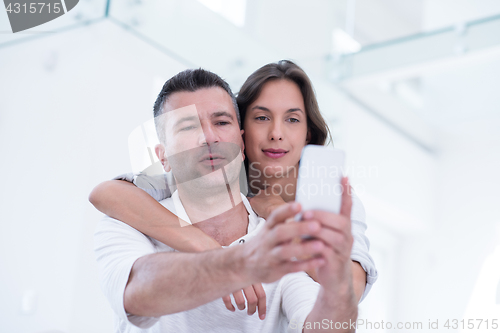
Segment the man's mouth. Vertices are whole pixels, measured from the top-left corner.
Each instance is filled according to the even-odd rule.
[[[280,158],[284,156],[285,154],[289,152],[289,151],[282,149],[274,149],[271,148],[267,149],[263,149],[262,151],[267,157],[274,158]]]
[[[201,159],[200,161],[213,160],[223,159],[225,158],[220,155],[212,154],[207,154],[209,155],[204,155]]]
[[[206,166],[211,167],[217,167],[225,162],[226,159],[222,156],[217,154],[206,154],[201,158],[199,162]]]

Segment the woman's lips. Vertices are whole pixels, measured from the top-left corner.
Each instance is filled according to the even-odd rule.
[[[262,149],[263,153],[268,157],[273,158],[280,158],[284,156],[288,151],[281,149]]]

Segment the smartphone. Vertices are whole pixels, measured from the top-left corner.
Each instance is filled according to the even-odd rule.
[[[298,177],[295,201],[300,203],[302,207],[302,211],[313,210],[323,210],[339,214],[343,189],[342,190],[341,180],[344,174],[345,154],[343,150],[329,148],[317,145],[306,145],[302,150],[298,173]],[[301,220],[301,212],[294,217],[297,221]]]

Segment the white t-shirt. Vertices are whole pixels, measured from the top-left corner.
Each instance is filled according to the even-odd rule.
[[[224,333],[237,332],[267,332],[271,333],[282,332],[302,332],[301,325],[314,306],[320,286],[304,272],[289,274],[274,283],[263,284],[266,295],[267,312],[265,321],[260,320],[257,313],[249,317],[245,310],[232,312],[226,309],[222,299],[218,299],[194,309],[157,318],[143,317],[126,314],[123,300],[125,288],[134,262],[140,257],[159,252],[175,252],[177,251],[160,242],[143,234],[125,223],[106,216],[98,225],[95,234],[95,251],[100,272],[101,287],[115,313],[115,332],[125,333],[148,332],[146,333],[187,332],[199,333],[218,332]],[[242,200],[249,214],[248,233],[228,246],[235,246],[251,238],[258,232],[265,222],[254,213],[247,199],[242,194]],[[172,197],[159,202],[185,221],[190,222],[177,193],[175,191]],[[288,325],[291,321],[295,325]]]

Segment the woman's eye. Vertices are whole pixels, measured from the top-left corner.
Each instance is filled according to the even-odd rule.
[[[296,123],[300,121],[296,118],[289,118],[288,121],[292,123]]]
[[[259,120],[263,121],[268,119],[268,117],[264,116],[259,116],[254,119]]]

